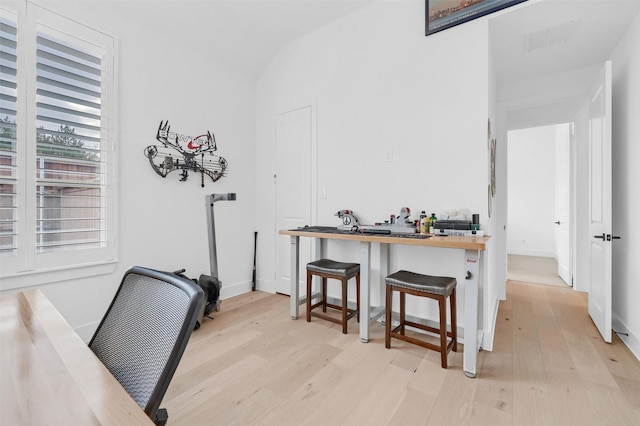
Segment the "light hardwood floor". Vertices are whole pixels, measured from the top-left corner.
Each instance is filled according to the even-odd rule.
[[[310,322],[289,319],[289,297],[253,292],[224,301],[214,320],[206,320],[200,330],[195,331],[162,405],[169,410],[169,425],[448,425],[640,425],[640,363],[615,335],[613,344],[603,343],[588,315],[585,295],[568,288],[509,282],[507,300],[500,303],[494,351],[479,353],[479,373],[476,379],[466,378],[462,371],[462,349],[449,355],[450,369],[441,369],[438,353],[394,339],[390,350],[384,348],[384,327],[373,325],[371,342],[360,343],[355,320],[350,320],[349,335],[342,335],[339,325],[315,318]]]

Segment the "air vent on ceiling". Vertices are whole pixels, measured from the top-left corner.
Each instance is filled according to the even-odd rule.
[[[543,29],[525,34],[525,51],[527,52],[558,44],[568,42],[573,35],[578,21],[576,19],[568,22],[553,26],[550,26]]]

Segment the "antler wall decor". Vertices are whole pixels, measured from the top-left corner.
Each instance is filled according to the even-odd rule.
[[[187,181],[190,171],[201,173],[201,186],[204,187],[205,175],[209,176],[214,183],[226,174],[228,163],[226,159],[213,153],[217,150],[215,137],[211,131],[195,137],[171,132],[168,120],[166,122],[161,121],[157,131],[156,138],[162,145],[159,149],[158,145],[151,145],[145,148],[144,153],[153,169],[157,174],[164,178],[171,172],[180,171],[180,181]]]

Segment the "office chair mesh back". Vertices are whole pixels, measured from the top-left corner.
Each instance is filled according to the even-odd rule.
[[[109,309],[89,345],[96,355],[117,379],[139,405],[153,419],[183,352],[196,320],[198,308],[203,302],[202,290],[198,288],[191,289],[191,294],[175,284],[197,287],[194,283],[169,275],[169,282],[163,280],[168,275],[134,266],[126,275]],[[149,272],[155,273],[158,277],[148,276]]]

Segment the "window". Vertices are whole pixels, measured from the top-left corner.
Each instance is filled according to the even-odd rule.
[[[116,243],[114,144],[113,133],[114,41],[111,37],[48,11],[29,2],[22,11],[1,11],[0,24],[0,263],[3,282],[2,289],[20,287],[106,272],[102,266],[115,263],[117,254]]]

